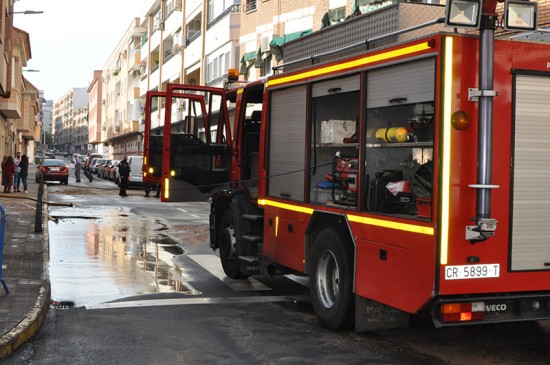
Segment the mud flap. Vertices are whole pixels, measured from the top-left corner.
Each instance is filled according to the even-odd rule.
[[[355,298],[355,331],[358,332],[372,331],[401,328],[407,328],[409,324],[409,314],[399,310],[369,299],[356,295]]]

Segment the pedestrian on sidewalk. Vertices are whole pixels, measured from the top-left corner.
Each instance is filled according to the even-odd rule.
[[[4,189],[4,193],[10,193],[13,185],[13,181],[15,172],[15,165],[13,155],[12,157],[11,155],[7,157],[6,161],[2,166],[2,173],[6,180],[5,182]]]
[[[17,151],[14,161],[15,166],[14,181],[14,192],[20,192],[20,180],[21,182],[20,175],[20,170],[21,153]]]
[[[118,166],[119,173],[120,177],[120,190],[119,195],[124,197],[128,196],[126,192],[126,190],[128,186],[128,180],[131,169],[131,168],[127,160],[127,156],[125,154],[123,158],[120,162]]]
[[[28,156],[24,154],[21,156],[20,165],[19,163],[20,171],[20,178],[23,184],[24,193],[28,193],[28,171],[29,163]]]
[[[75,171],[75,175],[76,181],[77,183],[81,182],[80,177],[81,164],[81,160],[78,154],[77,154],[74,159]]]

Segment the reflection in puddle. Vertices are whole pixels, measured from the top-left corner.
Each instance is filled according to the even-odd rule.
[[[73,215],[69,218],[58,216],[59,224],[49,223],[50,249],[50,274],[52,290],[52,299],[59,301],[69,300],[74,302],[76,307],[119,299],[125,297],[147,294],[176,292],[191,295],[201,294],[186,282],[185,268],[176,265],[175,259],[184,254],[184,250],[172,238],[160,232],[168,228],[161,221],[133,216],[121,217],[119,211],[114,214],[107,214],[103,211],[95,214],[98,219],[78,218]]]

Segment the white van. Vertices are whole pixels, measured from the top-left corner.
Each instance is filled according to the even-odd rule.
[[[142,169],[143,161],[143,156],[128,156],[128,162],[130,166],[130,173],[128,181],[128,186],[134,186],[143,187],[143,173]]]

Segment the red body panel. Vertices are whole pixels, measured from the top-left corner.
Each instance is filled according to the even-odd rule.
[[[439,285],[439,294],[446,295],[488,293],[506,293],[549,289],[550,271],[512,272],[509,267],[510,243],[511,152],[513,128],[512,91],[512,70],[547,71],[548,51],[547,46],[540,44],[507,41],[495,42],[495,89],[499,94],[494,100],[493,158],[492,183],[500,186],[492,191],[492,206],[491,215],[498,220],[498,229],[495,236],[484,242],[473,244],[466,240],[464,227],[472,224],[471,218],[475,217],[475,207],[476,191],[467,185],[476,183],[476,149],[473,141],[477,141],[477,112],[471,109],[478,104],[468,101],[467,88],[477,86],[477,75],[472,75],[471,70],[476,69],[477,58],[468,56],[478,48],[477,38],[456,38],[455,43],[455,64],[453,90],[459,97],[453,101],[453,109],[467,109],[473,119],[470,127],[463,131],[453,130],[452,170],[451,215],[450,219],[452,223],[449,235],[449,265],[468,265],[467,257],[479,257],[481,264],[500,263],[500,277],[494,278],[467,280],[444,280],[444,266],[440,267]]]

